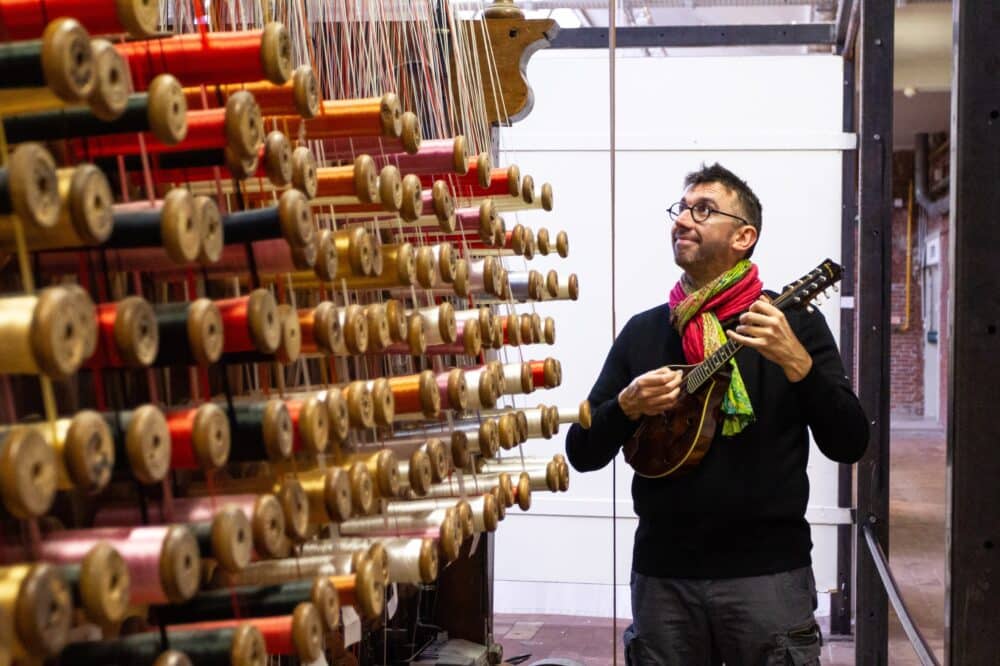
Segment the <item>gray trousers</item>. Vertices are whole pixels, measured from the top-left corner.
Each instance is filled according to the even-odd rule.
[[[821,635],[813,614],[817,601],[811,566],[782,573],[746,578],[703,580],[655,578],[632,572],[631,589],[633,623],[624,633],[627,666],[758,666],[819,665]]]

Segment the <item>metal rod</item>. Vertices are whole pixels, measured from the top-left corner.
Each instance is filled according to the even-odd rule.
[[[855,307],[856,248],[858,223],[856,194],[857,190],[858,158],[857,149],[842,152],[842,181],[841,264],[848,279],[843,280],[841,287],[840,349],[845,368],[856,391],[857,383],[855,341]],[[854,594],[854,524],[837,526],[836,590],[831,594],[830,633],[836,635],[849,635],[853,634],[852,617]],[[845,60],[843,64],[843,129],[846,134],[856,131],[855,104],[856,82],[855,63]],[[839,507],[852,508],[854,498],[853,465],[840,464],[838,468],[838,485],[837,502]]]
[[[872,526],[867,524],[862,527],[864,538],[873,562],[904,631],[919,660],[923,666],[939,666],[939,663],[919,629],[914,623],[907,607],[899,592],[898,585],[887,562],[881,547],[875,538]]]

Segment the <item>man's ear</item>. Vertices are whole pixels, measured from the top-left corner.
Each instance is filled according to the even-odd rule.
[[[758,237],[758,233],[755,227],[749,224],[743,224],[738,227],[732,237],[731,242],[732,249],[738,252],[744,253],[754,246]]]

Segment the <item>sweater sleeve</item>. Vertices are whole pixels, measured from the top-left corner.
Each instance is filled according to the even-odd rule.
[[[625,351],[629,346],[631,327],[627,324],[612,346],[599,376],[588,397],[591,407],[591,428],[585,429],[574,423],[569,430],[566,439],[566,450],[569,461],[577,471],[591,471],[600,469],[609,464],[640,423],[627,418],[617,400],[618,393],[634,379],[628,365]]]
[[[794,385],[798,393],[806,421],[821,452],[833,461],[850,464],[857,462],[862,456],[867,446],[869,435],[868,419],[851,387],[832,334],[822,315],[817,312],[802,315],[799,328],[796,332],[801,342],[813,358],[813,365],[807,376]]]

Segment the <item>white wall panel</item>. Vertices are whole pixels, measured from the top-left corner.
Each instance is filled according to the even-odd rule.
[[[815,55],[798,57],[619,59],[617,77],[615,309],[618,331],[632,314],[663,302],[680,273],[673,263],[665,209],[680,196],[684,173],[717,160],[747,180],[763,202],[763,234],[756,255],[766,287],[776,290],[827,257],[839,259],[840,237],[841,150],[854,147],[855,137],[841,133],[841,59]],[[582,295],[576,303],[549,302],[536,306],[540,314],[556,318],[556,346],[534,346],[509,355],[510,361],[554,356],[563,362],[563,386],[516,398],[516,405],[553,404],[572,406],[585,398],[598,374],[612,339],[612,298],[611,215],[607,54],[593,52],[540,54],[533,57],[527,76],[535,92],[535,108],[525,120],[501,132],[501,164],[516,163],[537,182],[553,183],[555,211],[506,214],[507,223],[569,231],[571,256],[511,260],[513,270],[529,268],[579,274]],[[612,582],[618,582],[618,617],[629,617],[628,584],[635,517],[631,510],[630,469],[619,456],[613,504],[611,468],[588,474],[572,473],[568,494],[535,493],[532,510],[522,515],[515,507],[501,525],[496,542],[495,611],[609,615],[612,611]],[[814,567],[820,592],[833,588],[835,579],[835,523],[845,515],[836,509],[837,467],[814,449],[808,466],[812,489],[808,516],[813,525]],[[564,448],[565,426],[553,440],[533,440],[525,445],[525,455],[550,456]],[[839,298],[821,307],[835,335],[839,332]],[[617,543],[612,549],[612,508],[618,517]],[[828,612],[828,598],[821,599],[821,612]],[[617,559],[613,578],[612,552]]]

